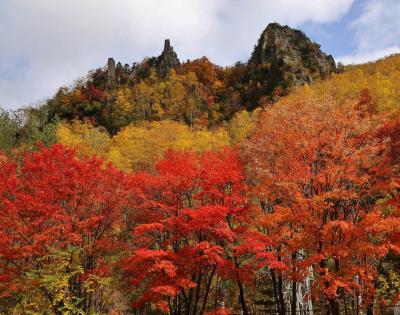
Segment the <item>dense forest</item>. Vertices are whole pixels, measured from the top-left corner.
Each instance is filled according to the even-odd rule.
[[[117,63],[110,57],[106,66],[92,71],[69,87],[61,87],[54,96],[38,106],[0,113],[0,314],[169,314],[173,315],[274,314],[391,314],[400,294],[400,54],[366,64],[345,66],[338,64],[300,31],[273,22],[262,34],[248,62],[226,67],[217,66],[205,57],[181,62],[167,39],[162,54],[128,66]]]

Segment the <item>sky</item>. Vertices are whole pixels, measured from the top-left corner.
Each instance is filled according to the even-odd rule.
[[[145,56],[158,56],[162,51],[164,39],[169,38],[181,61],[206,56],[213,62],[222,66],[232,65],[237,61],[247,61],[261,33],[270,22],[277,22],[302,30],[314,41],[320,44],[323,51],[334,56],[335,60],[346,64],[372,61],[400,51],[400,0],[167,0],[0,0],[0,108],[15,109],[24,106],[37,104],[52,96],[60,86],[68,86],[91,70],[105,65],[109,56],[124,64],[142,60]]]

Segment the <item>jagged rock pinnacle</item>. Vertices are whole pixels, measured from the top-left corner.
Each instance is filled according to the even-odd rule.
[[[170,39],[165,39],[163,52],[161,54],[158,58],[157,61],[157,71],[160,76],[165,76],[170,70],[175,68],[179,66],[180,62],[178,58],[176,53],[170,43]]]
[[[109,85],[113,85],[115,81],[115,60],[112,58],[108,58],[107,67],[107,73],[108,81]]]

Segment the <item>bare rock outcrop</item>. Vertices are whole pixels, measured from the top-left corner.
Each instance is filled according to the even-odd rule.
[[[286,26],[282,26],[277,23],[270,23],[263,32],[253,53],[249,62],[250,66],[255,67],[262,65],[268,65],[270,68],[279,69],[282,76],[285,72],[292,75],[292,83],[296,84],[309,83],[318,78],[325,78],[331,73],[336,72],[336,66],[333,57],[322,52],[319,44],[313,42],[301,31]]]
[[[173,48],[170,44],[170,40],[166,39],[164,44],[164,48],[162,53],[161,54],[157,59],[157,72],[159,76],[164,76],[172,69],[173,69],[177,68],[180,64],[180,62],[178,58],[176,53]]]

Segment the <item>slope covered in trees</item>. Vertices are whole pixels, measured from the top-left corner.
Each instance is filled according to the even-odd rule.
[[[150,171],[122,173],[96,159],[77,157],[73,151],[60,145],[26,154],[24,159],[2,156],[1,215],[1,304],[4,312],[39,312],[44,309],[55,314],[126,311],[131,308],[145,313],[198,314],[214,311],[223,305],[234,314],[241,311],[245,314],[275,308],[282,315],[289,309],[293,314],[310,300],[314,308],[337,314],[346,307],[352,309],[355,296],[363,302],[358,307],[372,310],[396,301],[396,289],[385,289],[392,278],[378,277],[381,262],[399,254],[398,171],[398,123],[381,114],[360,111],[355,103],[338,107],[333,104],[307,101],[293,104],[283,102],[262,113],[255,133],[236,148],[205,152],[171,151]],[[294,294],[311,275],[313,280],[303,297]]]
[[[330,99],[338,105],[348,102],[358,102],[361,110],[387,112],[395,115],[400,110],[400,87],[398,83],[400,78],[400,55],[394,55],[374,62],[358,65],[350,65],[342,69],[340,74],[332,74],[330,78],[305,87],[299,88],[292,92],[285,100],[285,102],[294,102],[299,99],[311,99],[322,102]]]
[[[133,68],[116,65],[114,82],[109,81],[106,69],[99,69],[71,89],[62,89],[44,107],[0,114],[0,313],[9,314],[263,314],[271,312],[281,315],[312,312],[322,314],[388,313],[400,296],[399,258],[400,250],[400,172],[399,55],[372,63],[347,67],[321,81],[318,74],[302,87],[285,86],[286,97],[279,92],[254,94],[253,88],[268,87],[264,80],[254,86],[248,65],[240,64],[224,69],[203,59],[177,64],[171,47],[167,46],[168,56],[162,65],[173,65],[174,70],[161,74],[157,66],[158,59],[149,59]],[[253,94],[259,107],[250,113],[246,103]],[[307,56],[312,56],[315,46],[304,47]],[[293,43],[288,41],[295,56]],[[296,74],[311,74],[305,70]]]
[[[90,118],[113,134],[126,125],[140,121],[156,121],[166,119],[183,122],[191,126],[212,127],[230,119],[234,113],[242,109],[252,110],[285,94],[294,86],[312,82],[321,78],[325,78],[336,71],[335,63],[332,57],[324,54],[320,49],[318,44],[314,43],[303,32],[274,23],[267,26],[260,39],[248,63],[238,63],[233,66],[223,68],[214,64],[205,57],[181,63],[167,39],[161,56],[144,59],[141,63],[121,65],[110,59],[109,67],[96,69],[70,88],[61,88],[47,104],[51,117],[56,115],[60,118],[73,119]]]

